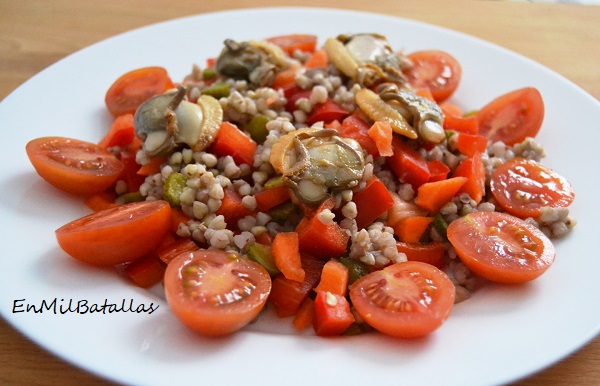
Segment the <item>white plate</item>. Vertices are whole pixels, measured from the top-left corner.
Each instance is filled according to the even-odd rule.
[[[102,376],[124,383],[151,384],[199,383],[228,385],[256,379],[263,385],[285,383],[289,385],[314,384],[414,384],[494,384],[508,382],[535,372],[573,352],[599,333],[600,307],[596,307],[600,284],[600,263],[595,242],[600,211],[596,197],[600,185],[590,167],[595,164],[596,145],[600,140],[600,103],[559,75],[534,62],[496,46],[459,33],[416,22],[384,16],[336,10],[283,8],[235,11],[194,16],[146,27],[103,41],[66,58],[32,78],[0,104],[0,119],[4,140],[0,177],[0,225],[2,230],[0,282],[2,316],[38,344],[74,364]],[[158,65],[166,67],[177,81],[190,71],[193,62],[201,64],[218,53],[225,38],[241,40],[295,32],[317,32],[321,39],[348,32],[377,32],[387,36],[396,50],[439,49],[451,52],[463,66],[465,76],[454,99],[466,108],[476,109],[499,94],[524,86],[538,87],[545,98],[547,114],[539,139],[549,152],[546,163],[568,178],[578,193],[571,213],[579,222],[573,234],[557,244],[557,261],[546,274],[533,283],[519,287],[488,286],[457,307],[443,327],[426,339],[411,341],[394,340],[378,335],[326,339],[289,333],[265,319],[245,331],[223,340],[203,339],[189,332],[174,319],[160,293],[137,289],[118,278],[113,271],[87,267],[66,256],[58,247],[52,231],[67,222],[88,212],[80,200],[53,189],[36,176],[23,151],[27,140],[46,135],[59,135],[94,141],[99,140],[111,122],[102,101],[107,87],[122,73],[141,66]],[[15,300],[36,304],[55,299],[64,305],[71,299],[99,303],[133,299],[136,304],[160,304],[160,308],[152,315],[131,313],[93,314],[14,313]]]

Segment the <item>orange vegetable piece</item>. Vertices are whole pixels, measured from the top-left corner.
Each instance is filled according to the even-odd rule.
[[[289,98],[294,92],[298,90],[295,79],[299,69],[295,67],[293,67],[280,71],[276,73],[273,81],[270,87],[276,90],[282,89],[286,97]]]
[[[454,131],[462,133],[473,134],[477,134],[479,130],[479,125],[478,120],[476,115],[466,117],[462,116],[455,116],[450,114],[445,116],[443,126],[444,129],[448,131]]]
[[[247,216],[252,214],[252,211],[245,206],[242,201],[242,198],[237,192],[230,189],[224,189],[224,196],[221,201],[221,205],[217,211],[216,210],[216,215],[224,215],[225,221],[229,227],[236,227],[239,220]]]
[[[341,335],[356,320],[350,310],[350,306],[348,301],[345,297],[327,292],[319,292],[315,300],[315,311],[313,325],[316,335],[321,336],[328,336]]]
[[[105,149],[115,146],[119,146],[124,147],[132,144],[135,137],[134,122],[133,114],[129,113],[117,117],[112,124],[108,132],[105,136],[98,144],[101,147]]]
[[[95,212],[99,212],[106,209],[118,206],[115,202],[116,198],[115,194],[111,193],[105,193],[100,193],[89,196],[85,198],[84,203],[90,209]]]
[[[145,176],[153,175],[161,172],[161,165],[166,162],[166,157],[158,157],[156,158],[151,158],[149,163],[145,165],[142,165],[137,172],[137,174]]]
[[[468,178],[464,177],[454,177],[445,180],[425,183],[418,188],[417,195],[415,199],[415,204],[431,213],[436,213],[457,194],[463,185],[467,182]]]
[[[288,279],[283,275],[278,275],[273,279],[271,291],[269,295],[269,301],[274,306],[277,316],[282,317],[287,317],[296,315],[302,303],[309,295],[312,290],[319,281],[324,263],[322,260],[306,255],[301,255],[301,260],[302,266],[305,272],[305,277],[302,283]]]
[[[307,208],[305,216],[296,227],[296,231],[299,236],[300,251],[318,258],[327,259],[340,256],[346,252],[348,242],[350,237],[347,232],[343,229],[335,222],[325,224],[318,218],[318,213],[326,209],[332,209],[336,201],[332,198],[324,201],[316,211],[311,211]]]
[[[394,233],[402,241],[406,243],[418,243],[429,226],[433,220],[433,217],[423,216],[413,216],[402,219],[393,225]]]
[[[313,68],[326,67],[328,64],[328,58],[326,52],[323,50],[316,50],[307,60],[304,65],[307,69]]]
[[[303,282],[305,277],[305,272],[301,264],[301,258],[299,250],[299,243],[298,234],[295,232],[280,232],[274,236],[271,246],[271,252],[276,266],[287,279],[299,282]]]
[[[164,242],[156,251],[158,258],[166,264],[170,263],[172,260],[180,254],[186,252],[192,252],[200,249],[196,243],[192,240],[188,238],[180,238],[176,236],[172,236],[172,237]]]
[[[263,190],[255,194],[254,197],[256,201],[258,209],[262,212],[266,212],[278,205],[283,203],[290,199],[290,192],[286,185],[280,186]]]
[[[336,259],[330,259],[324,266],[321,275],[320,281],[317,287],[315,287],[315,291],[320,292],[328,292],[345,297],[347,291],[349,276],[348,268]]]
[[[430,161],[427,161],[427,165],[430,173],[430,177],[428,182],[440,181],[446,179],[450,172],[450,168],[440,160],[435,159]]]
[[[373,176],[367,183],[364,189],[354,194],[352,201],[356,204],[357,212],[356,222],[359,229],[366,227],[373,223],[376,219],[394,206],[394,199],[385,185],[377,177]]]
[[[425,158],[415,149],[411,147],[397,136],[394,136],[392,140],[393,155],[387,158],[386,162],[396,175],[402,182],[411,184],[414,189],[429,181],[431,175]]]
[[[125,274],[129,277],[136,286],[143,288],[148,288],[159,283],[163,280],[165,269],[165,267],[157,257],[156,254],[152,253],[127,264],[124,269]]]
[[[474,200],[478,203],[481,201],[485,193],[485,169],[479,153],[477,153],[463,161],[453,172],[453,177],[464,177],[468,179],[463,186],[459,189],[458,193],[466,193]]]
[[[210,151],[219,157],[223,157],[229,155],[232,157],[237,165],[245,164],[252,166],[254,162],[254,156],[257,145],[250,137],[233,124],[228,122],[223,122],[220,127],[214,141],[210,147]]]
[[[393,155],[393,151],[392,144],[393,133],[391,125],[387,122],[381,121],[377,121],[370,127],[368,131],[368,136],[375,142],[380,156],[384,157],[388,157]]]
[[[488,140],[486,137],[480,135],[464,133],[458,133],[457,148],[459,152],[468,156],[472,156],[476,153],[481,153],[485,152],[487,148]]]
[[[299,308],[293,320],[293,325],[297,331],[301,331],[312,325],[314,316],[314,300],[308,296],[302,303]]]
[[[405,253],[408,261],[417,261],[427,263],[435,266],[440,269],[443,269],[444,265],[444,259],[446,250],[443,243],[439,242],[435,242],[424,244],[414,244],[401,242],[397,242],[397,248],[398,252]]]

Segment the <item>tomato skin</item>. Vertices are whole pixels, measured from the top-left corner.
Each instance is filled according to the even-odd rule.
[[[523,218],[531,217],[536,218],[540,216],[542,207],[567,207],[572,203],[575,197],[575,193],[572,187],[565,178],[543,165],[535,161],[516,157],[499,166],[492,175],[490,183],[490,188],[493,196],[504,209],[515,216]]]
[[[80,195],[90,195],[103,192],[116,182],[124,168],[124,164],[112,154],[95,144],[65,137],[41,137],[29,141],[26,146],[26,152],[30,161],[39,175],[49,183],[59,189],[69,193]]]
[[[55,231],[57,240],[62,249],[71,256],[79,260],[93,265],[108,266],[133,261],[153,251],[160,245],[170,228],[171,217],[169,204],[165,201],[145,201],[122,205],[88,215],[64,225]]]
[[[502,95],[494,99],[478,111],[477,115],[479,130],[479,134],[484,136],[493,142],[502,141],[508,145],[513,145],[521,142],[528,137],[535,137],[539,131],[543,122],[545,111],[544,103],[541,94],[536,88],[530,87],[525,87]]]
[[[404,72],[410,84],[416,88],[428,88],[436,102],[440,103],[450,97],[459,85],[462,75],[462,69],[457,59],[452,56],[447,52],[435,50],[424,50],[411,53],[406,56],[413,62],[413,66]]]
[[[521,219],[505,213],[495,212],[473,212],[450,223],[447,230],[447,236],[462,262],[475,274],[494,282],[513,284],[528,282],[538,277],[546,271],[555,260],[555,250],[550,240],[537,228]]]
[[[401,338],[415,338],[427,335],[440,327],[450,314],[454,305],[455,291],[454,286],[446,274],[437,268],[430,264],[414,261],[396,263],[381,270],[372,272],[360,278],[350,286],[350,298],[358,314],[372,327],[385,334]]]
[[[136,69],[128,72],[120,76],[109,88],[105,96],[105,103],[110,113],[115,116],[119,116],[125,114],[133,114],[141,104],[152,97],[163,93],[174,86],[165,68],[153,66]]]
[[[292,56],[295,50],[298,50],[311,53],[315,51],[317,42],[317,36],[310,34],[290,34],[288,35],[284,35],[274,36],[266,39],[266,41],[274,44],[278,46],[286,53],[290,56]]]
[[[264,306],[271,290],[271,279],[266,270],[259,264],[253,261],[228,252],[216,250],[199,250],[181,254],[171,261],[166,269],[164,283],[167,302],[178,319],[188,327],[202,335],[211,336],[220,336],[230,334],[242,328],[256,318]]]

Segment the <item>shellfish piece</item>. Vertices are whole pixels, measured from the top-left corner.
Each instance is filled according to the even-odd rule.
[[[400,55],[394,52],[385,36],[371,33],[361,33],[350,35],[341,35],[336,38],[331,38],[326,41],[323,48],[331,62],[345,75],[362,86],[369,87],[385,82],[392,82],[400,84],[406,83],[406,79],[402,71],[407,66],[407,61]]]
[[[399,111],[379,97],[379,95],[369,89],[363,88],[357,92],[355,97],[357,105],[374,121],[383,121],[389,123],[394,132],[411,139],[416,139],[418,135],[417,131],[411,126],[403,115]]]
[[[412,123],[412,127],[416,129],[420,138],[433,143],[441,143],[446,137],[443,127],[443,123],[444,117],[441,108],[434,102],[426,98],[407,91],[387,91],[379,94],[380,98],[388,103],[399,104],[404,117]]]
[[[309,205],[314,205],[318,204],[328,197],[331,192],[345,190],[357,185],[364,171],[364,165],[363,150],[355,140],[342,138],[337,135],[337,131],[331,129],[307,128],[292,132],[280,138],[271,148],[270,161],[275,170],[281,174],[284,183],[291,188],[297,198]]]
[[[197,152],[209,146],[216,136],[223,118],[223,111],[218,101],[211,96],[202,95],[195,104],[183,99],[186,93],[185,88],[181,87],[176,91],[163,94],[153,97],[140,106],[134,115],[134,124],[136,135],[144,141],[144,149],[149,156],[158,157],[167,155],[178,147],[186,145]]]

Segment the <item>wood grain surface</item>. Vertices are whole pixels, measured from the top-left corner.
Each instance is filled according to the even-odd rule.
[[[438,25],[479,37],[524,55],[563,75],[596,98],[600,100],[600,6],[497,1],[415,1],[381,0],[376,1],[340,0],[330,1],[308,0],[283,2],[274,0],[248,1],[239,0],[217,1],[179,0],[175,2],[152,0],[105,0],[101,1],[59,0],[0,0],[0,101],[27,80],[45,68],[80,49],[114,35],[153,23],[194,14],[231,9],[280,6],[304,6],[352,9],[408,18]],[[65,362],[35,345],[4,321],[0,319],[0,385],[110,385],[111,383]],[[534,375],[519,381],[514,385],[600,385],[600,338],[597,337],[572,355]]]

